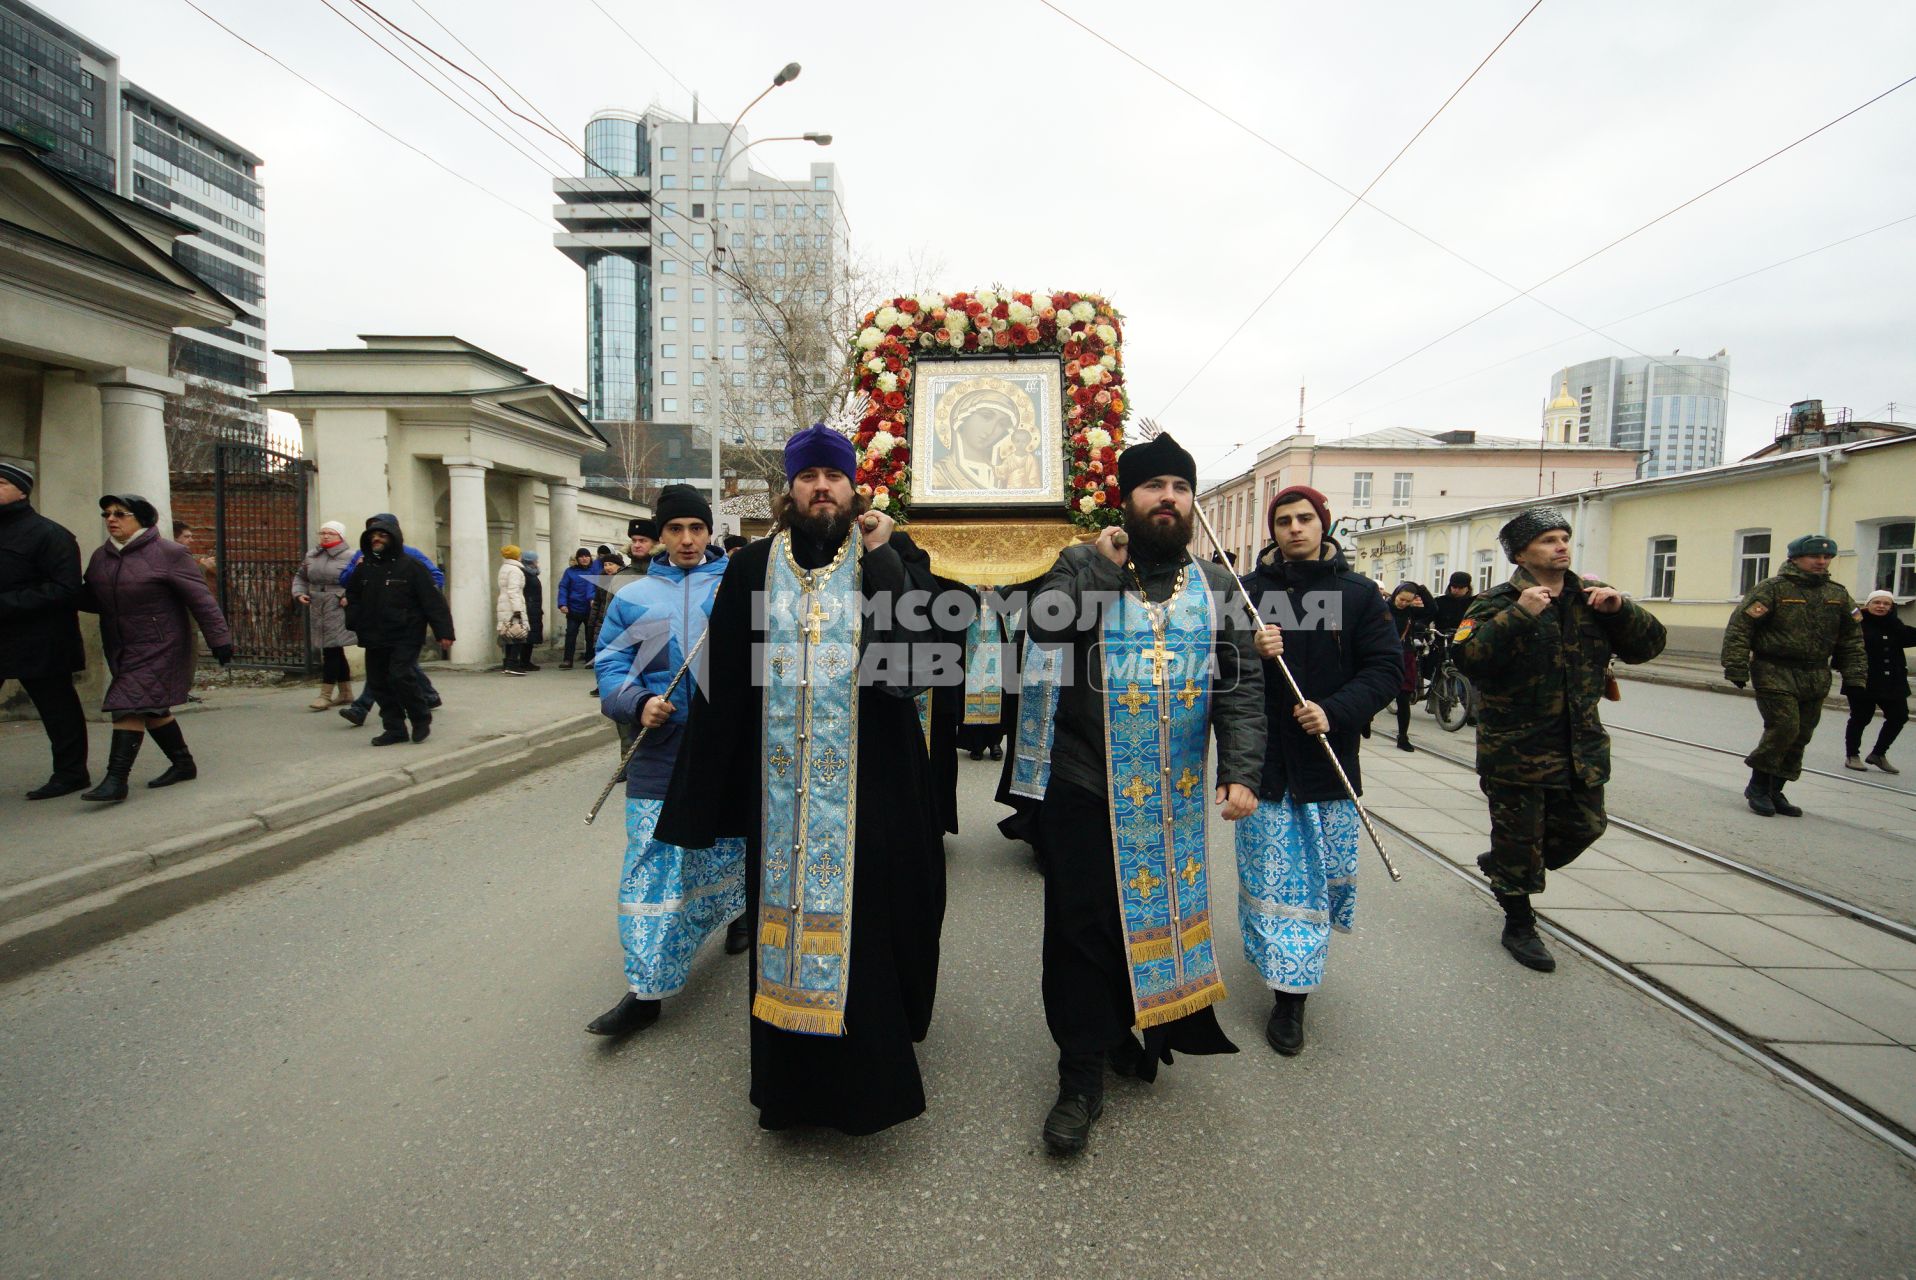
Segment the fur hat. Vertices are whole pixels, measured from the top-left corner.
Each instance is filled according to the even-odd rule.
[[[659,538],[659,522],[655,519],[644,517],[637,517],[628,521],[628,538],[642,536],[655,541]]]
[[[1197,484],[1195,459],[1167,433],[1161,433],[1150,439],[1130,446],[1120,453],[1117,458],[1120,498],[1125,500],[1136,487],[1158,476],[1170,475],[1184,478],[1195,490]]]
[[[1793,559],[1803,556],[1834,556],[1838,554],[1837,545],[1833,539],[1819,534],[1805,534],[1791,541],[1787,548],[1787,558]]]
[[[1456,570],[1449,575],[1448,584],[1449,588],[1463,587],[1468,588],[1472,586],[1472,579],[1469,572],[1461,570]]]
[[[1573,530],[1567,518],[1560,510],[1550,507],[1534,507],[1521,512],[1499,529],[1498,538],[1508,558],[1515,564],[1520,553],[1544,533],[1559,529],[1568,534]]]

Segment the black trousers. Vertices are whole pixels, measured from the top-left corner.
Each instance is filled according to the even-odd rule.
[[[1907,694],[1880,696],[1865,690],[1847,694],[1850,710],[1845,730],[1846,754],[1852,756],[1861,754],[1861,743],[1864,731],[1878,708],[1882,711],[1884,720],[1871,754],[1884,755],[1898,736],[1909,717]]]
[[[586,614],[570,611],[566,614],[566,625],[563,649],[563,661],[572,662],[580,633],[587,626],[588,618]],[[584,645],[586,659],[590,662],[592,637],[588,635]]]
[[[385,728],[404,730],[408,716],[416,724],[431,720],[418,670],[418,650],[416,645],[385,646],[365,649],[365,677],[366,689],[377,706],[382,724]]]
[[[350,681],[350,670],[343,647],[330,646],[322,649],[322,664],[321,679],[323,683],[345,683]]]
[[[61,674],[53,676],[17,678],[40,717],[51,746],[54,775],[64,780],[79,780],[88,778],[87,758],[88,748],[84,714],[71,674]]]

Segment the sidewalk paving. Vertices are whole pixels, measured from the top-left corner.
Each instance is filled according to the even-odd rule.
[[[76,795],[29,803],[22,793],[45,780],[50,767],[46,740],[37,721],[0,723],[0,820],[7,834],[0,862],[0,927],[236,846],[258,846],[265,854],[287,839],[304,838],[312,856],[315,827],[333,821],[341,838],[355,838],[475,791],[509,783],[511,776],[568,754],[594,751],[593,767],[614,768],[616,739],[592,698],[590,672],[548,668],[521,678],[490,672],[432,670],[443,700],[426,743],[371,748],[378,717],[357,730],[333,711],[308,711],[317,686],[210,687],[179,721],[201,772],[193,782],[153,791],[145,784],[167,766],[163,755],[148,741],[132,773],[130,799],[110,806],[85,802]],[[90,765],[96,782],[102,775],[111,728],[102,721],[89,723]],[[361,820],[339,823],[349,813]]]
[[[1749,1036],[1902,1126],[1916,1132],[1916,946],[1791,894],[1614,827],[1570,867],[1549,874],[1549,888],[1534,902],[1539,915]],[[1365,800],[1372,813],[1412,834],[1455,864],[1476,874],[1475,858],[1488,847],[1488,813],[1474,773],[1423,753],[1402,756],[1379,752],[1365,756]]]
[[[1737,689],[1725,680],[1720,663],[1710,656],[1667,653],[1646,663],[1636,665],[1617,663],[1614,674],[1621,680],[1686,688],[1752,699],[1756,696],[1754,688]],[[1840,679],[1833,679],[1831,694],[1824,700],[1826,709],[1847,711],[1848,703],[1840,694]]]

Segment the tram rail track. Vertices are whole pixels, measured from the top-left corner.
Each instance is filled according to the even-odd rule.
[[[1855,785],[1902,795],[1916,801],[1916,789],[1882,782],[1846,769],[1842,772],[1805,767],[1802,773],[1842,781]],[[1629,733],[1670,743],[1740,758],[1746,755],[1745,751],[1673,736],[1653,731],[1606,723],[1604,727],[1609,731]]]
[[[1641,823],[1611,815],[1608,824],[1698,859],[1747,876],[1769,886],[1791,894],[1903,940],[1916,943],[1916,927],[1861,905],[1765,870],[1728,855],[1715,851]],[[1473,762],[1420,743],[1417,750],[1447,763],[1474,770]]]
[[[1916,1135],[1819,1077],[1771,1050],[1765,1042],[1752,1036],[1563,927],[1539,915],[1538,926],[1551,939],[1672,1012],[1781,1081],[1801,1091],[1849,1123],[1895,1150],[1904,1159],[1916,1164]],[[1389,830],[1402,846],[1412,849],[1487,897],[1494,896],[1484,878],[1461,866],[1395,822],[1373,815],[1373,821]],[[1455,763],[1455,759],[1432,750],[1431,754]]]

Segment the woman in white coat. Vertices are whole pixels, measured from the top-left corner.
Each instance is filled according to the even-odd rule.
[[[503,558],[496,580],[495,620],[499,641],[504,653],[503,673],[522,677],[532,670],[529,619],[526,600],[526,574],[520,562],[521,548],[508,543],[500,550]]]

